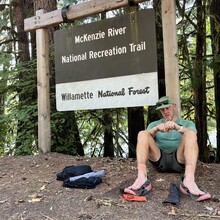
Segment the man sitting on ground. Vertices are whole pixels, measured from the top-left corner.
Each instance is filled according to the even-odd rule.
[[[147,130],[141,131],[139,132],[138,136],[136,152],[137,158],[137,167],[138,171],[137,178],[133,184],[127,188],[125,188],[123,192],[135,195],[137,190],[144,187],[147,191],[150,191],[152,186],[147,176],[147,166],[148,160],[158,171],[165,172],[177,172],[184,173],[184,176],[180,185],[180,190],[182,193],[197,197],[196,201],[202,201],[210,198],[211,195],[200,190],[195,182],[195,174],[198,155],[197,133],[194,122],[176,117],[175,113],[176,105],[168,96],[165,96],[160,98],[156,105],[157,105],[157,110],[160,110],[163,118],[148,125]]]

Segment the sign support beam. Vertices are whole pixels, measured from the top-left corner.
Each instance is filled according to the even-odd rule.
[[[177,105],[177,117],[180,117],[181,108],[180,107],[180,85],[179,78],[178,55],[178,51],[176,31],[176,5],[175,0],[163,0],[161,1],[162,7],[162,12],[163,34],[164,51],[165,69],[165,75],[166,93],[169,97],[173,99]]]
[[[87,2],[74,5],[70,5],[67,10],[66,13],[67,18],[69,21],[82,18],[87,16],[91,16],[100,13],[116,9],[127,6],[129,6],[129,1],[127,0],[91,0]],[[28,18],[24,20],[24,30],[27,31],[35,30],[40,28],[44,28],[57,25],[63,22],[62,12],[61,14],[62,9],[57,10],[53,11],[40,15],[37,15],[33,17]],[[147,0],[133,0],[134,4],[138,4]]]
[[[51,136],[50,117],[50,113],[49,80],[49,50],[48,33],[48,29],[42,29],[44,28],[36,30],[37,57],[37,80],[38,102],[38,145],[41,152],[45,154],[46,153],[51,151]],[[40,16],[45,12],[42,10],[40,10],[36,12],[36,16]]]

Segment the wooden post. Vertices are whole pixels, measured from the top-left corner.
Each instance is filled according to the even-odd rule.
[[[98,13],[106,12],[112,10],[128,6],[129,2],[128,0],[91,0],[78,4],[74,5],[70,5],[67,11],[67,18],[71,21],[82,18],[88,16],[94,15]],[[35,30],[37,29],[49,27],[57,25],[63,22],[63,19],[61,15],[61,9],[58,10],[53,11],[43,14],[39,14],[35,16],[28,18],[27,17],[24,21],[24,30],[27,31]],[[149,0],[133,0],[135,4],[136,3],[140,3]]]
[[[36,34],[37,54],[37,78],[38,100],[38,146],[41,153],[46,153],[51,151],[51,139],[50,116],[50,109],[49,86],[49,50],[48,33],[48,29],[44,29],[42,28],[36,30]],[[37,17],[43,14],[44,14],[44,10],[40,10],[36,12]]]
[[[179,77],[178,56],[178,48],[177,44],[176,27],[176,5],[175,0],[162,0],[162,13],[163,35],[164,49],[165,71],[165,78],[166,90],[166,94],[174,100],[177,105],[177,116],[180,117],[181,108],[180,105],[180,88]]]

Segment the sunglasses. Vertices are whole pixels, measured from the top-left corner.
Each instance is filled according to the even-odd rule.
[[[159,107],[163,105],[170,104],[172,103],[169,103],[169,100],[166,100],[162,102],[158,102],[155,104]]]

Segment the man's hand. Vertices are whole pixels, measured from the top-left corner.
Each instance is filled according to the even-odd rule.
[[[182,127],[180,126],[174,122],[172,121],[168,121],[159,125],[154,128],[155,131],[168,132],[171,130],[178,130]]]

